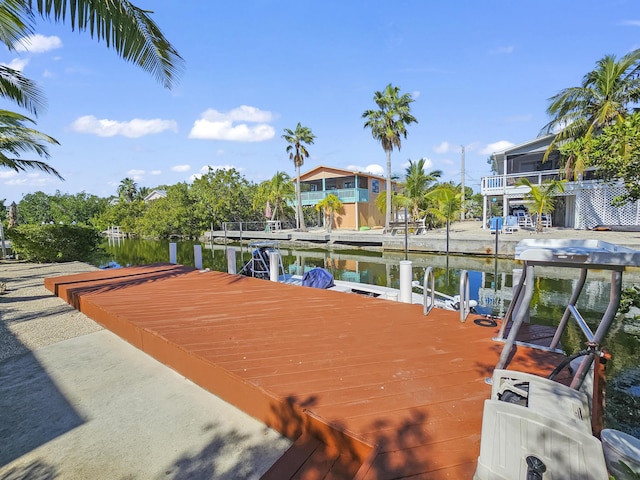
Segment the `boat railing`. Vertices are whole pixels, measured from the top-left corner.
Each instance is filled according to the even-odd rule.
[[[461,270],[460,287],[460,321],[465,322],[467,317],[471,310],[469,301],[470,297],[469,275],[467,270]]]
[[[425,316],[429,314],[433,308],[435,300],[435,278],[432,266],[425,269],[425,273],[423,281],[423,313]],[[428,297],[431,301],[427,302]],[[426,296],[429,292],[429,297]]]
[[[615,318],[620,302],[622,286],[622,273],[628,266],[640,266],[640,252],[601,241],[553,240],[536,240],[528,239],[520,242],[516,247],[516,260],[523,260],[523,274],[515,289],[513,297],[496,340],[505,342],[496,370],[506,368],[513,346],[517,344],[537,349],[562,353],[558,348],[570,318],[574,319],[586,338],[590,354],[586,355],[573,377],[571,387],[577,390],[581,387],[594,359],[600,352],[600,347]],[[569,301],[552,339],[548,346],[516,341],[518,333],[528,316],[534,288],[534,267],[538,265],[544,266],[580,268],[580,274]],[[578,310],[576,304],[585,284],[588,269],[609,270],[611,273],[609,303],[594,333],[590,328]],[[505,339],[507,324],[512,325]]]
[[[423,312],[425,316],[429,314],[435,303],[436,298],[441,301],[453,305],[459,304],[460,317],[460,321],[464,322],[471,310],[470,293],[468,272],[464,269],[461,273],[460,288],[459,296],[457,298],[435,290],[435,279],[432,267],[426,267],[422,284],[417,281],[413,282],[412,286],[423,291]]]

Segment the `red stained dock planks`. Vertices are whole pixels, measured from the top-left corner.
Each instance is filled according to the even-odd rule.
[[[45,279],[45,287],[127,341],[242,410],[297,441],[289,452],[264,476],[269,479],[295,478],[418,479],[471,478],[479,451],[482,409],[491,387],[483,381],[490,376],[503,345],[492,341],[498,329],[474,324],[473,315],[463,324],[456,312],[434,310],[425,318],[421,306],[276,283],[217,272],[200,272],[184,266],[161,264],[102,271]],[[543,374],[551,371],[550,355],[519,347],[509,368]]]

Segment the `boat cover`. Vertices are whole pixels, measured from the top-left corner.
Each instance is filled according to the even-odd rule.
[[[325,289],[330,288],[334,286],[334,280],[332,274],[326,270],[322,268],[315,268],[308,271],[304,274],[302,281],[302,286]]]

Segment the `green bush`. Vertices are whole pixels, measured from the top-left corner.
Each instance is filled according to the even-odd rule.
[[[91,227],[75,225],[46,224],[42,225],[19,225],[8,230],[7,235],[11,240],[14,253],[22,259],[34,262],[57,262],[80,261],[90,261],[99,250],[101,239],[99,232]]]

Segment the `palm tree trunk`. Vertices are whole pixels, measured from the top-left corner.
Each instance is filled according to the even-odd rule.
[[[387,152],[387,159],[386,182],[386,201],[385,224],[385,232],[388,232],[390,228],[391,210],[391,194],[392,196],[391,187],[391,152],[389,149]]]
[[[296,165],[297,173],[297,198],[298,226],[298,230],[306,230],[303,214],[302,206],[301,201],[301,194],[300,171],[300,165]]]

